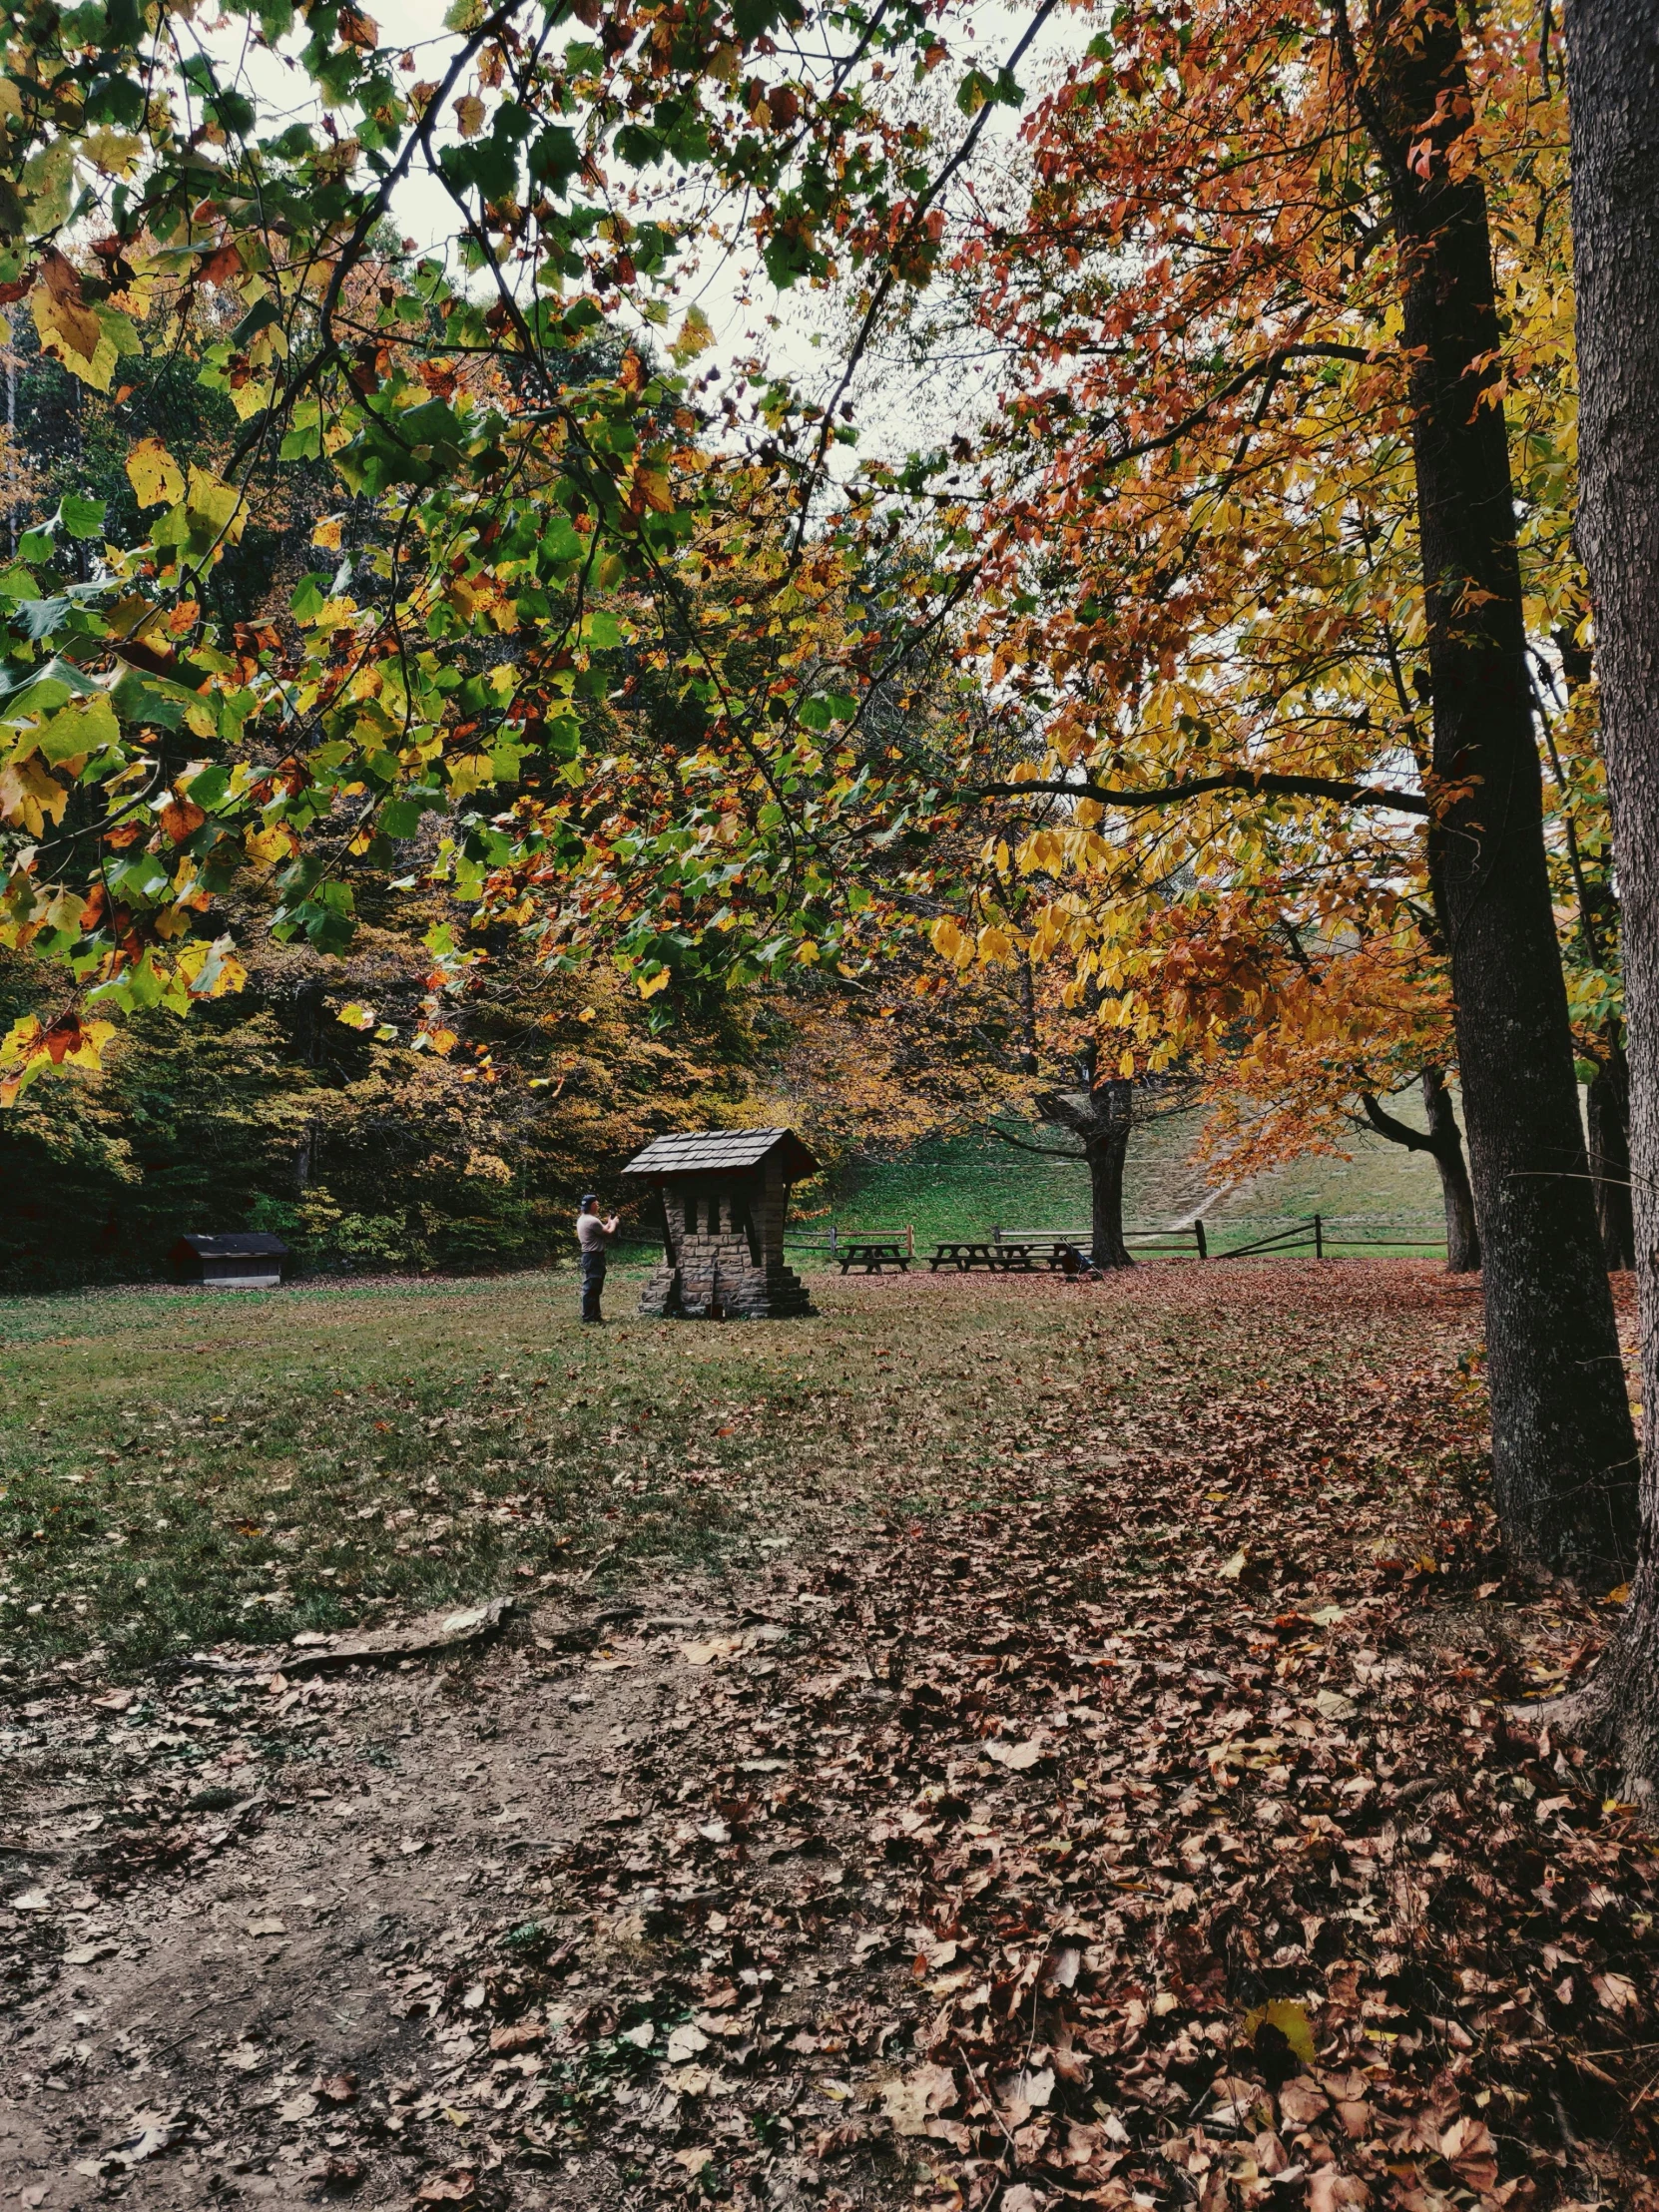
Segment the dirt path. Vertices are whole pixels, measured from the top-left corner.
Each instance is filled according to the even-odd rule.
[[[404,2201],[435,2160],[488,2175],[502,2160],[494,2107],[525,2117],[536,2038],[489,2066],[490,2017],[462,1991],[457,2019],[446,2016],[444,1961],[468,1957],[486,1933],[535,1921],[550,1888],[539,1869],[571,1839],[621,1828],[636,1817],[641,1747],[656,1743],[671,1714],[686,1639],[735,1625],[687,1591],[668,1591],[627,1635],[627,1656],[561,1657],[545,1648],[569,1631],[569,1613],[537,1613],[486,1653],[445,1666],[295,1683],[187,1677],[173,1692],[138,1696],[122,1714],[73,1690],[35,1705],[13,1750],[6,1839],[43,1855],[6,1860],[12,1975],[28,1986],[0,2063],[0,2168],[8,2200],[59,2208],[124,2193],[161,2207],[235,2199],[282,2205],[337,2191],[367,2205]],[[515,2202],[599,2203],[606,2195],[577,2154]],[[482,2107],[448,2089],[482,2061],[491,2086]]]

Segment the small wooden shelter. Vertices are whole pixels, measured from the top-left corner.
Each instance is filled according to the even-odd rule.
[[[240,1232],[214,1235],[190,1234],[180,1236],[168,1256],[176,1281],[222,1288],[266,1288],[278,1286],[288,1249],[280,1238],[267,1233]]]
[[[784,1260],[784,1230],[790,1186],[817,1172],[818,1163],[794,1132],[778,1129],[688,1132],[659,1138],[629,1162],[625,1176],[657,1186],[663,1202],[665,1257],[641,1297],[641,1314],[698,1319],[781,1318],[813,1314],[806,1286]]]

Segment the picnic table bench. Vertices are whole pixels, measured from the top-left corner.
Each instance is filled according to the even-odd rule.
[[[1063,1239],[999,1240],[949,1240],[938,1244],[927,1262],[932,1273],[948,1267],[963,1272],[979,1267],[1002,1272],[1031,1272],[1039,1258],[1051,1269],[1060,1267],[1064,1253],[1078,1249],[1072,1241]]]
[[[929,1272],[937,1272],[944,1267],[952,1267],[962,1272],[976,1267],[995,1268],[1000,1264],[996,1249],[989,1241],[959,1240],[939,1243],[928,1259]]]
[[[893,1265],[900,1272],[908,1272],[909,1256],[904,1239],[859,1239],[840,1243],[838,1249],[840,1272],[844,1275],[856,1265],[865,1273],[880,1272],[886,1265]]]
[[[1035,1236],[1020,1238],[994,1236],[990,1239],[945,1241],[938,1244],[927,1262],[931,1272],[952,1268],[963,1272],[978,1268],[1002,1272],[1032,1272],[1039,1263],[1052,1272],[1063,1268],[1069,1256],[1086,1268],[1090,1264],[1088,1239]]]

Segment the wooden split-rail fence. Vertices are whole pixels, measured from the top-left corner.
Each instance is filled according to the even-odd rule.
[[[981,1236],[939,1241],[928,1255],[917,1255],[913,1226],[846,1230],[832,1222],[826,1231],[786,1235],[790,1247],[823,1252],[843,1273],[908,1272],[913,1262],[924,1256],[929,1272],[1069,1272],[1088,1265],[1093,1232],[1010,1229],[997,1225]],[[1371,1222],[1358,1217],[1330,1217],[1318,1212],[1288,1221],[1240,1244],[1225,1241],[1237,1227],[1256,1227],[1255,1222],[1207,1227],[1201,1220],[1175,1228],[1127,1229],[1124,1242],[1134,1256],[1191,1258],[1201,1262],[1309,1254],[1318,1260],[1373,1251],[1396,1250],[1425,1256],[1444,1251],[1444,1235],[1427,1230],[1411,1235],[1408,1222]]]

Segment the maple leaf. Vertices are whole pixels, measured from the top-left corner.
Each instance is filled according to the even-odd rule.
[[[926,2135],[930,2119],[949,2110],[956,2103],[958,2092],[955,2075],[949,2068],[926,2063],[910,2075],[889,2080],[880,2091],[882,2104],[896,2135],[909,2137]]]
[[[9,826],[24,829],[32,837],[42,835],[47,822],[61,822],[69,794],[38,759],[31,758],[19,763],[15,761],[0,771],[0,820]]]
[[[1458,2119],[1440,2138],[1439,2147],[1442,2156],[1466,2185],[1482,2193],[1495,2189],[1499,2180],[1494,2138],[1485,2123],[1476,2116],[1465,2116]]]

